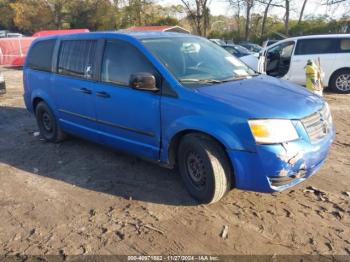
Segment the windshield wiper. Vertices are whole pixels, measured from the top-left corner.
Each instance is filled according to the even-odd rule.
[[[244,75],[233,77],[232,77],[225,79],[221,80],[215,79],[180,79],[180,82],[183,83],[190,83],[209,84],[222,83],[226,82],[242,80],[251,78],[251,77],[259,75],[260,74],[254,74],[252,75]]]
[[[213,79],[180,79],[180,82],[183,83],[210,83],[208,84],[213,83],[221,83],[224,81]]]
[[[259,74],[252,74],[250,75],[243,75],[229,78],[221,80],[223,82],[237,81],[247,79],[249,79],[256,76],[261,75]]]

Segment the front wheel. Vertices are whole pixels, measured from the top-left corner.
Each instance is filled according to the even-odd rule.
[[[47,141],[56,143],[62,141],[66,136],[65,134],[60,128],[52,111],[46,103],[42,101],[36,106],[35,113],[37,122],[40,132],[41,136]]]
[[[342,94],[350,93],[350,71],[349,69],[345,69],[337,72],[333,75],[330,81],[330,88],[334,91],[338,93],[344,93]]]
[[[232,174],[230,162],[225,153],[224,148],[219,145],[216,141],[204,135],[198,134],[189,134],[182,139],[179,146],[178,155],[178,163],[180,172],[186,186],[190,194],[201,202],[204,203],[214,203],[221,199],[229,190],[231,186],[231,180]]]

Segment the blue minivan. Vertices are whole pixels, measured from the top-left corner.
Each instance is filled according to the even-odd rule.
[[[98,32],[70,35],[54,36],[36,39],[30,47],[24,68],[24,98],[27,109],[35,114],[40,132],[44,139],[51,142],[60,142],[68,134],[77,136],[148,159],[170,168],[177,167],[190,194],[203,203],[211,203],[219,200],[232,188],[262,192],[278,192],[300,183],[317,171],[325,161],[334,137],[334,129],[329,108],[324,100],[300,86],[264,75],[259,75],[219,46],[203,38],[187,34],[150,32]]]

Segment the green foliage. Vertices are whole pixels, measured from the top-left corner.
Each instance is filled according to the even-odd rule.
[[[150,0],[53,0],[0,0],[0,29],[5,29],[13,31],[19,31],[29,35],[39,30],[54,29],[87,28],[92,31],[107,30],[113,30],[141,25],[175,25],[180,24],[177,16],[183,12],[182,6],[177,5],[166,7],[155,4]]]

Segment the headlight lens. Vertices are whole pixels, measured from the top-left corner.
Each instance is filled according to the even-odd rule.
[[[263,120],[249,120],[249,125],[252,133],[257,143],[267,144],[282,143],[287,142],[298,139],[299,137],[293,124],[290,120],[280,119],[265,119]]]

